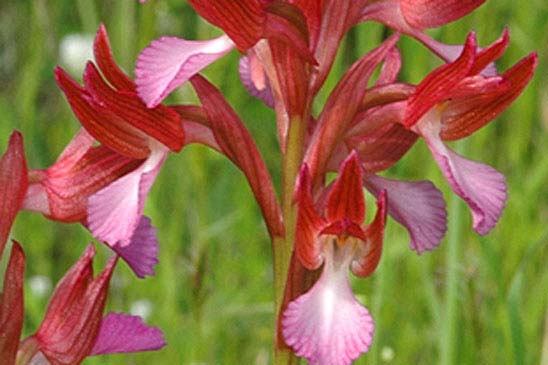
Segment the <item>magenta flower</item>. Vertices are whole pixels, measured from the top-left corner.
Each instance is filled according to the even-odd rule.
[[[409,35],[415,38],[421,42],[446,62],[451,62],[455,60],[462,50],[462,46],[458,45],[448,45],[435,41],[423,30],[431,28],[439,27],[454,21],[466,15],[484,3],[484,0],[381,0],[379,1],[367,1],[367,4],[361,10],[359,17],[359,21],[366,21],[371,20],[380,22],[398,31]]]
[[[103,188],[89,198],[87,212],[87,223],[94,236],[111,245],[127,246],[141,219],[145,198],[170,150],[178,151],[183,147],[184,133],[180,117],[177,113],[164,106],[148,109],[137,96],[134,83],[120,70],[112,58],[106,31],[101,25],[95,41],[95,55],[99,70],[92,62],[88,63],[84,75],[84,87],[80,86],[59,67],[56,71],[56,77],[74,112],[86,130],[101,143],[120,154],[137,159],[143,159],[142,163],[132,171]],[[101,70],[106,80],[100,75]]]
[[[503,175],[491,167],[464,158],[445,146],[443,140],[456,140],[466,137],[485,125],[505,109],[523,90],[533,75],[537,60],[536,54],[529,55],[501,75],[485,76],[480,74],[487,64],[491,63],[503,54],[508,44],[509,38],[506,30],[499,40],[481,51],[477,50],[475,35],[471,33],[467,40],[462,53],[458,59],[433,71],[418,85],[407,101],[402,123],[408,129],[423,137],[440,168],[454,192],[468,204],[472,213],[474,230],[480,234],[487,234],[495,225],[500,217],[507,198],[506,183]]]
[[[123,352],[135,352],[157,350],[166,344],[160,329],[143,324],[139,318],[120,314],[103,315],[110,279],[116,263],[116,258],[110,260],[106,267],[97,277],[93,278],[92,260],[95,253],[93,246],[89,246],[82,256],[58,284],[48,306],[43,322],[36,333],[19,343],[19,339],[23,323],[23,275],[25,263],[24,253],[19,243],[14,241],[4,281],[4,290],[0,299],[0,344],[0,357],[5,365],[30,364],[74,365],[81,363],[87,356]]]
[[[154,41],[142,51],[138,58],[135,73],[138,93],[149,107],[153,107],[159,104],[167,95],[198,72],[224,55],[235,47],[244,54],[255,46],[260,39],[273,39],[295,47],[303,57],[312,60],[307,44],[307,40],[303,38],[299,24],[295,24],[294,14],[298,12],[297,8],[289,3],[257,0],[244,0],[236,2],[229,0],[190,0],[190,4],[205,19],[224,30],[226,34],[211,40],[203,41],[191,41],[174,37],[163,37]]]
[[[365,202],[362,189],[362,171],[356,154],[352,153],[341,165],[338,178],[329,188],[324,209],[318,209],[322,204],[312,198],[312,186],[308,168],[305,164],[300,173],[296,196],[298,211],[295,242],[295,252],[299,261],[309,270],[314,270],[323,265],[321,276],[310,290],[295,300],[289,303],[283,314],[282,329],[285,342],[294,349],[295,353],[308,359],[311,364],[324,365],[336,365],[349,364],[363,352],[367,351],[373,339],[374,325],[368,310],[361,305],[353,295],[348,278],[348,268],[358,277],[367,277],[374,271],[380,259],[386,214],[386,193],[382,192],[379,196],[377,204],[378,208],[375,219],[370,225],[362,227],[365,216]]]
[[[58,284],[49,304],[45,317],[38,331],[20,343],[24,315],[23,296],[23,287],[25,260],[23,249],[18,242],[14,241],[3,281],[3,290],[0,296],[0,357],[2,364],[11,365],[39,364],[68,365],[78,364],[86,357],[93,354],[153,350],[163,347],[165,343],[162,333],[158,329],[144,325],[138,318],[122,315],[109,315],[103,319],[103,314],[110,280],[118,257],[111,259],[104,270],[94,279],[92,261],[95,254],[94,248],[90,245],[82,256]],[[27,173],[21,136],[15,131],[10,139],[8,149],[0,161],[0,196],[4,197],[0,206],[0,231],[2,240],[0,247],[3,248],[16,215],[23,203],[24,194],[27,187]],[[104,346],[105,341],[111,343],[110,347]],[[116,341],[111,340],[114,333],[117,337]],[[110,331],[100,330],[106,326]]]
[[[50,219],[63,222],[79,222],[87,226],[88,203],[91,196],[123,176],[135,170],[143,161],[121,155],[104,146],[93,146],[94,139],[87,133],[85,129],[81,129],[54,164],[45,170],[29,170],[29,183],[22,209],[38,212],[43,214]],[[124,246],[117,244],[109,246],[123,258],[139,277],[155,274],[153,268],[158,262],[158,246],[156,236],[156,229],[150,225],[150,219],[143,216],[130,239],[130,243]]]

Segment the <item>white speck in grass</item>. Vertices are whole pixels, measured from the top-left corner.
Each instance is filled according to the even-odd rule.
[[[145,321],[146,321],[148,317],[149,317],[153,310],[153,305],[149,300],[143,299],[142,300],[138,300],[133,302],[130,307],[130,312],[132,315],[136,315],[140,317]]]
[[[255,365],[268,365],[269,363],[269,352],[267,349],[263,348],[261,349],[260,349],[255,360]]]
[[[383,347],[381,350],[381,358],[383,361],[384,362],[388,363],[392,361],[394,359],[395,355],[394,349],[388,346],[383,346]]]
[[[79,75],[84,71],[87,61],[93,59],[93,36],[86,34],[71,34],[64,37],[61,41],[59,49],[61,63],[63,67],[67,68],[67,71],[72,74]]]
[[[52,285],[51,281],[48,277],[40,275],[29,277],[28,284],[31,292],[34,296],[39,298],[43,298],[50,294],[52,289]]]

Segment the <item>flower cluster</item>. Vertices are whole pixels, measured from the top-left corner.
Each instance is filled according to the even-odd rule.
[[[137,58],[134,81],[115,62],[104,25],[99,27],[94,44],[95,61],[86,64],[82,86],[60,67],[55,70],[56,79],[82,128],[55,163],[44,170],[27,170],[20,136],[15,132],[0,169],[3,200],[0,243],[2,248],[18,209],[32,210],[60,222],[79,222],[114,251],[115,257],[95,280],[90,270],[93,252],[90,247],[58,286],[39,332],[23,342],[17,355],[22,316],[21,284],[24,259],[20,245],[14,242],[0,309],[0,322],[9,342],[0,342],[0,354],[11,359],[41,355],[54,364],[74,364],[91,354],[159,348],[164,342],[156,331],[145,341],[150,330],[135,318],[114,314],[101,319],[109,280],[118,257],[125,261],[139,277],[153,275],[158,255],[157,231],[143,214],[144,201],[167,156],[192,143],[204,144],[224,155],[243,172],[259,205],[273,244],[276,304],[278,319],[276,354],[291,348],[296,355],[307,358],[311,364],[348,364],[370,348],[374,331],[373,318],[353,295],[347,270],[362,278],[372,274],[380,261],[387,214],[409,231],[411,249],[419,253],[437,248],[447,229],[447,216],[442,193],[429,181],[398,181],[377,175],[394,165],[422,136],[452,190],[469,205],[476,233],[487,234],[497,224],[508,196],[504,176],[490,166],[463,158],[443,143],[467,137],[495,118],[521,93],[533,75],[538,57],[533,53],[500,74],[493,63],[504,54],[510,39],[507,29],[494,44],[480,48],[472,31],[462,45],[444,45],[427,36],[425,29],[441,26],[464,16],[482,4],[484,0],[188,0],[197,13],[226,33],[216,39],[195,41],[166,36],[153,41]],[[275,110],[283,179],[279,199],[266,165],[249,131],[218,89],[198,73],[234,48],[242,54],[238,69],[242,83],[250,93]],[[361,56],[341,77],[322,108],[317,109],[316,98],[330,72],[343,37],[356,23],[377,21],[395,31],[376,48]],[[398,75],[403,61],[396,45],[403,34],[416,38],[445,62],[416,85],[400,81]],[[162,105],[162,101],[185,81],[191,83],[202,105]],[[364,224],[366,213],[364,187],[377,199],[376,215],[370,224]],[[5,307],[18,308],[17,313],[4,311]],[[327,174],[339,173],[332,182]],[[107,339],[115,334],[119,342]]]

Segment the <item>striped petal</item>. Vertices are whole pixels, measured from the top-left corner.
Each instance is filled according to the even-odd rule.
[[[388,214],[408,230],[410,237],[410,248],[420,254],[426,250],[431,250],[438,246],[445,234],[447,227],[447,218],[446,205],[441,192],[429,181],[411,182],[388,179],[372,174],[367,174],[364,179],[364,185],[373,195],[378,196],[383,188],[388,192]]]
[[[174,37],[163,37],[153,41],[150,46],[144,49],[138,57],[135,71],[138,94],[149,107],[153,107],[159,104],[171,92],[204,68],[226,54],[235,46],[228,36],[224,35],[208,41],[191,41]]]
[[[97,339],[90,353],[91,356],[95,355],[136,352],[157,350],[166,345],[162,331],[155,327],[149,326],[143,323],[140,317],[116,313],[110,313],[103,318]]]
[[[309,360],[310,364],[319,365],[348,365],[362,353],[368,350],[373,340],[374,324],[368,310],[359,303],[352,293],[348,277],[348,265],[339,263],[335,264],[332,256],[326,260],[321,277],[309,291],[289,304],[283,315],[282,324],[282,330],[286,343],[293,348],[296,354]],[[351,258],[346,257],[346,264]]]
[[[439,122],[431,118],[434,113],[430,112],[418,124],[418,130],[424,138],[436,161],[454,192],[462,198],[470,207],[473,219],[473,227],[476,232],[482,235],[487,234],[496,224],[501,215],[507,199],[507,190],[505,177],[492,167],[466,159],[444,145],[439,135]]]
[[[122,247],[128,245],[140,221],[146,197],[167,155],[167,150],[156,150],[151,155],[140,167],[97,192],[89,198],[87,224],[94,236],[112,246],[118,244]]]

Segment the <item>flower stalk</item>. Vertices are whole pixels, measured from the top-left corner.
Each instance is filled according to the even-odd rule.
[[[274,274],[275,318],[280,316],[282,308],[289,267],[294,245],[296,224],[296,207],[294,204],[294,196],[295,184],[303,157],[304,151],[304,144],[306,124],[298,117],[294,117],[290,120],[286,146],[286,152],[283,158],[283,172],[282,207],[285,236],[280,239],[274,238],[273,242],[274,258]],[[274,350],[275,363],[285,365],[298,364],[298,359],[291,352],[286,349],[281,349],[276,344]]]

